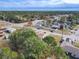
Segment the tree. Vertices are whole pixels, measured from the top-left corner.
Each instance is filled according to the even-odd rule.
[[[64,15],[62,18],[61,16],[60,23],[65,23],[66,19],[66,17]]]
[[[68,57],[65,53],[63,49],[59,46],[57,46],[57,43],[56,43],[54,38],[52,36],[48,36],[46,37],[42,40],[52,47],[52,56],[53,54],[56,58],[57,59],[68,59]]]
[[[0,20],[4,20],[3,16],[0,15]]]
[[[55,52],[54,53],[57,59],[69,59],[69,58],[66,54],[65,52],[61,47],[57,46],[57,48],[56,46],[54,50]]]
[[[15,51],[19,54],[25,55],[24,56],[25,59],[31,58],[36,59],[44,59],[48,57],[48,55],[49,57],[51,53],[51,49],[48,45],[48,44],[42,41],[40,40],[42,39],[39,39],[35,32],[31,29],[23,29],[19,30],[10,35],[9,40],[10,38],[10,48]],[[49,49],[48,50],[48,48],[49,48]]]
[[[17,52],[12,51],[10,48],[2,48],[0,51],[1,51],[0,55],[0,59],[17,59]]]
[[[57,44],[55,40],[52,36],[48,36],[44,38],[43,37],[43,41],[47,43],[47,44],[52,46],[56,46]]]
[[[36,36],[36,34],[30,29],[20,29],[22,30],[17,30],[17,31],[10,35],[10,37],[9,37],[11,45],[9,45],[13,48],[12,49],[18,52],[19,48],[23,47],[22,46],[23,43],[24,45],[24,41],[30,37]]]

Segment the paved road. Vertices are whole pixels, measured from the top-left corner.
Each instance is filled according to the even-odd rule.
[[[71,44],[71,42],[68,42],[64,41],[61,45],[62,48],[67,52],[71,53],[71,55],[77,58],[79,58],[79,48],[76,47]]]

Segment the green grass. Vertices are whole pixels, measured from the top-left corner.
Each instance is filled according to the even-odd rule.
[[[74,46],[79,48],[79,42],[76,42],[73,44]]]
[[[74,29],[79,29],[79,25],[77,25],[72,28]]]
[[[63,30],[57,30],[57,34],[58,33],[62,34],[62,31],[63,31],[64,36],[65,35],[67,35],[71,34],[69,30],[67,29],[63,29]]]
[[[54,37],[56,42],[59,43],[60,39],[61,41],[61,36],[55,35],[52,36]]]

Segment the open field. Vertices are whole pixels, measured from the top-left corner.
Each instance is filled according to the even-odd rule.
[[[0,39],[0,48],[8,47],[8,44],[6,40],[4,40]]]

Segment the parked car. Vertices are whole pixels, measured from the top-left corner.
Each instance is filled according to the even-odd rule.
[[[9,33],[11,33],[15,31],[17,29],[11,28],[6,28],[4,32]]]

